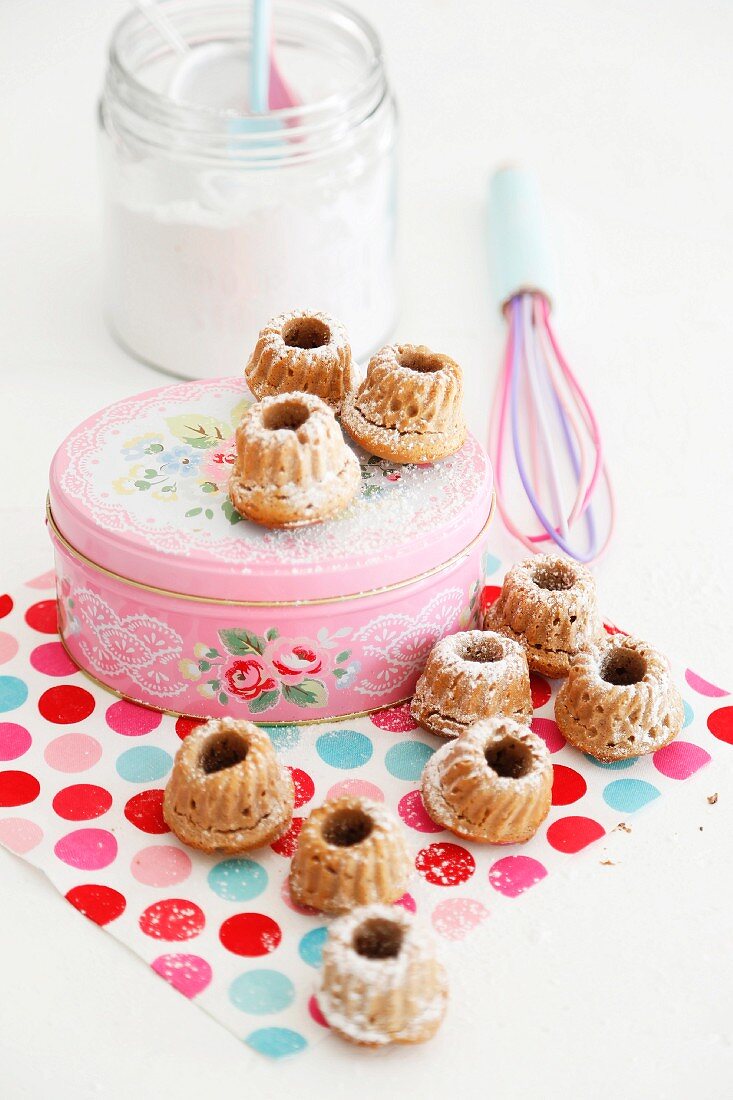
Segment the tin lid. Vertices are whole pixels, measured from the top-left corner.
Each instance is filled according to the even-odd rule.
[[[362,465],[362,486],[359,498],[340,515],[321,524],[289,530],[270,530],[245,521],[233,510],[227,495],[227,482],[234,459],[234,428],[252,399],[242,379],[225,378],[167,386],[111,405],[82,423],[66,438],[53,459],[50,476],[50,509],[61,534],[78,552],[104,568],[140,584],[188,595],[237,601],[308,600],[349,595],[403,582],[437,567],[465,548],[480,533],[489,515],[492,486],[491,466],[481,446],[471,435],[460,452],[432,466],[397,466],[354,448]]]

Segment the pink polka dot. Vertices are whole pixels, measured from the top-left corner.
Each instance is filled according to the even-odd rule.
[[[316,998],[313,994],[308,1001],[308,1010],[311,1017],[315,1023],[322,1027],[327,1028],[330,1026],[321,1011]]]
[[[547,830],[547,840],[554,849],[563,853],[574,854],[605,835],[605,830],[601,824],[593,819],[582,816],[567,816],[554,821]]]
[[[148,886],[165,887],[182,882],[190,875],[192,868],[191,859],[185,851],[172,845],[153,845],[139,851],[132,859],[131,870],[133,877],[139,882]]]
[[[674,741],[656,752],[652,757],[654,765],[659,772],[669,778],[677,780],[684,780],[688,778],[711,760],[711,755],[698,745],[683,741]]]
[[[55,574],[54,570],[50,570],[25,583],[28,588],[38,589],[49,589],[54,587],[55,583]]]
[[[87,828],[73,831],[58,841],[53,849],[57,858],[68,865],[83,870],[98,870],[108,866],[113,862],[117,854],[117,841],[112,833],[102,829]]]
[[[489,916],[489,912],[481,902],[468,898],[450,898],[439,903],[433,911],[431,919],[435,929],[441,936],[454,941],[462,940],[482,922]]]
[[[281,897],[286,906],[295,912],[304,915],[315,915],[320,912],[313,907],[301,905],[295,902],[290,893],[289,880],[287,877],[282,882],[280,890]]]
[[[502,895],[512,898],[516,897],[546,877],[548,872],[542,863],[535,859],[527,856],[520,855],[503,857],[494,863],[489,872],[489,884]]]
[[[121,735],[134,737],[146,735],[158,727],[162,720],[162,714],[125,700],[119,700],[108,707],[105,715],[107,724],[113,731]]]
[[[94,738],[86,734],[70,733],[56,738],[49,743],[44,752],[44,758],[47,764],[55,770],[66,773],[73,773],[86,771],[95,765],[100,759],[102,755],[102,749],[100,743]]]
[[[723,697],[730,693],[725,690],[714,685],[697,674],[688,668],[685,673],[685,679],[689,686],[699,694],[708,697]]]
[[[0,819],[0,843],[13,852],[19,855],[23,855],[35,848],[43,838],[43,831],[35,822],[17,817]]]
[[[419,726],[410,713],[409,702],[395,707],[388,708],[375,712],[369,716],[372,723],[379,729],[395,733],[412,731]]]
[[[208,962],[199,956],[186,954],[166,954],[158,957],[151,965],[152,969],[178,991],[188,998],[192,998],[204,990],[210,984],[212,977],[212,969]]]
[[[376,785],[366,780],[353,778],[341,781],[332,786],[327,793],[327,798],[331,799],[348,796],[361,797],[371,799],[375,801],[384,802],[385,798],[383,791]]]
[[[433,822],[425,808],[420,790],[414,790],[403,796],[398,805],[398,813],[405,824],[416,831],[426,833],[437,833],[443,831],[443,827]]]
[[[531,728],[537,735],[543,739],[549,752],[554,753],[563,748],[567,744],[559,730],[558,726],[553,720],[539,717],[534,717],[531,722]]]
[[[37,646],[30,655],[30,662],[34,669],[46,675],[62,677],[76,673],[78,668],[68,655],[60,642],[49,642]]]
[[[411,894],[405,893],[392,904],[402,907],[407,911],[413,913],[417,912],[417,905],[415,900]]]
[[[24,754],[30,748],[32,741],[30,734],[26,728],[16,723],[0,723],[0,760],[7,761],[16,759]]]
[[[18,651],[18,642],[13,636],[5,632],[0,632],[0,665],[12,659]]]

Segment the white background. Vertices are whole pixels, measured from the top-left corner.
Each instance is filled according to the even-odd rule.
[[[597,570],[606,613],[723,684],[731,684],[731,402],[733,6],[726,2],[621,2],[493,0],[358,0],[381,32],[401,111],[401,244],[403,307],[397,336],[446,350],[465,366],[472,427],[481,434],[502,339],[486,276],[483,210],[486,176],[497,164],[516,159],[537,168],[552,217],[560,269],[557,319],[561,340],[601,414],[619,498],[619,528],[610,553]],[[575,858],[570,879],[548,881],[490,922],[452,956],[452,1008],[440,1035],[428,1046],[369,1057],[331,1040],[293,1062],[276,1065],[250,1052],[77,914],[30,868],[0,850],[0,1091],[3,1097],[320,1097],[336,1092],[353,1097],[724,1097],[733,1088],[733,965],[731,948],[733,784],[730,762],[707,769],[598,848]],[[125,5],[119,0],[3,0],[0,9],[0,320],[3,585],[49,568],[42,518],[47,467],[53,450],[72,426],[107,402],[157,384],[157,377],[115,348],[102,325],[94,124],[109,32]]]

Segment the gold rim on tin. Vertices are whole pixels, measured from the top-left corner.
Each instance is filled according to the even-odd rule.
[[[492,491],[490,510],[485,523],[477,535],[460,551],[446,561],[413,577],[386,586],[346,595],[297,600],[273,601],[249,601],[200,596],[168,590],[133,580],[108,569],[89,558],[74,547],[63,535],[56,524],[52,514],[49,496],[46,502],[46,520],[54,536],[70,555],[96,571],[123,585],[154,593],[172,599],[221,606],[254,607],[296,607],[325,605],[375,597],[416,583],[446,570],[466,557],[474,546],[484,537],[494,515],[496,496]]]
[[[120,699],[167,716],[178,718],[184,718],[203,723],[211,719],[158,706],[141,700],[110,686],[90,672],[80,666],[70,650],[63,636],[59,635],[60,642],[64,650],[79,672],[98,687]],[[268,722],[256,721],[257,716],[249,715],[245,719],[261,726],[275,727],[303,726],[318,725],[329,722],[340,722],[372,715],[378,712],[398,707],[410,701],[411,695],[392,702],[360,711],[319,718],[295,719]]]

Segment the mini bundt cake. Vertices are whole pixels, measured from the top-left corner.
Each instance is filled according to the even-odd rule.
[[[332,922],[323,951],[323,969],[317,998],[319,1007],[331,1028],[344,1038],[360,1045],[377,1047],[389,1044],[422,1042],[432,1037],[442,1022],[446,1007],[448,992],[445,970],[436,958],[432,938],[403,908],[375,904],[360,908]]]
[[[289,828],[294,806],[294,788],[290,772],[280,767],[268,735],[252,723],[227,717],[210,721],[194,729],[185,739],[178,750],[164,795],[163,816],[170,828],[183,843],[203,851],[236,853],[272,843]]]
[[[342,412],[342,423],[351,436],[369,453],[399,463],[416,463],[437,461],[457,451],[464,443],[466,431],[462,408],[463,381],[461,367],[447,356],[435,353],[425,346],[391,345],[381,349],[369,362],[365,379],[357,390],[353,390],[345,397]]]
[[[671,679],[668,661],[663,655],[641,640],[619,634],[575,657],[569,675],[558,693],[555,705],[555,721],[568,743],[603,762],[611,762],[654,752],[675,738],[681,730],[684,722],[684,709],[680,692]]]
[[[361,480],[359,461],[347,444],[331,409],[318,397],[301,393],[293,393],[266,399],[250,407],[244,414],[236,431],[236,457],[229,483],[229,497],[235,509],[243,516],[259,524],[275,527],[295,527],[321,521],[341,511],[358,493]]]
[[[377,901],[388,903],[395,901],[405,892],[412,867],[399,821],[382,804],[362,798],[348,796],[326,802],[312,813],[302,826],[290,871],[290,894],[297,903],[328,912],[340,912]]]
[[[529,673],[525,653],[518,643],[497,633],[474,630],[449,636],[438,642],[429,655],[426,666],[417,684],[411,707],[412,716],[425,729],[440,736],[457,736],[482,719],[497,716],[511,717],[522,723],[530,720],[532,713]]]
[[[338,413],[344,397],[354,383],[354,374],[351,352],[346,331],[340,323],[325,313],[315,313],[301,310],[283,314],[273,319],[261,330],[255,347],[245,369],[245,374],[250,390],[258,399],[296,391],[317,395]]]
[[[514,565],[506,574],[500,596],[484,613],[484,628],[496,631],[519,642],[525,650],[530,669],[554,678],[567,676],[571,661],[577,654],[602,637],[604,632],[598,610],[595,581],[588,568],[561,556],[539,555]]]
[[[550,810],[553,770],[546,744],[527,727],[507,718],[493,718],[477,723],[466,733],[445,745],[432,756],[422,772],[422,796],[428,814],[435,822],[462,838],[495,844],[523,843],[531,838]]]

